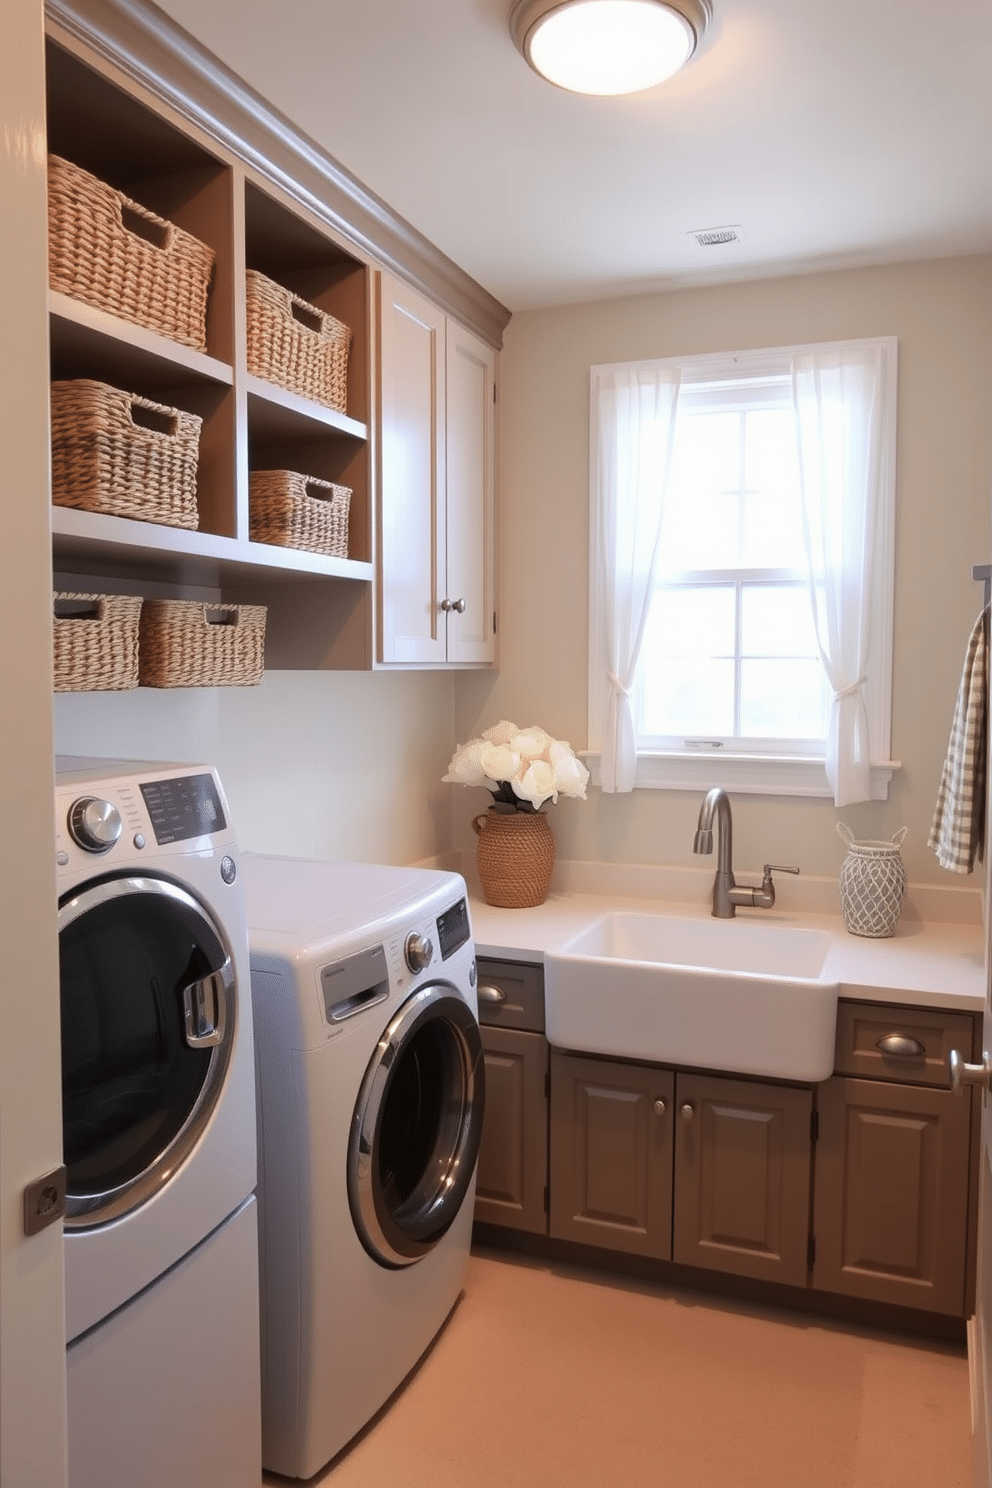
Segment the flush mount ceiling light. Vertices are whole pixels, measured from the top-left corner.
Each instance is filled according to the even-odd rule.
[[[601,96],[633,93],[653,86],[674,74],[692,56],[711,16],[710,0],[516,0],[510,15],[510,36],[531,66],[548,81],[571,91]]]

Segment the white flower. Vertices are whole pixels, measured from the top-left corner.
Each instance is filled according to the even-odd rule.
[[[515,793],[523,799],[531,802],[536,809],[548,798],[557,799],[554,772],[550,764],[542,760],[533,760],[519,779],[512,782]]]
[[[521,762],[519,754],[505,746],[493,743],[485,743],[479,753],[479,763],[485,775],[494,781],[507,781],[514,782],[520,772]]]
[[[510,741],[511,746],[526,759],[548,759],[547,750],[555,742],[543,729],[535,727],[519,731]]]
[[[449,765],[448,773],[442,778],[443,782],[471,785],[486,785],[486,773],[480,764],[479,757],[486,746],[482,740],[472,740],[464,746],[459,746]]]
[[[486,786],[501,809],[537,810],[548,800],[557,801],[559,794],[584,799],[590,772],[576,757],[567,741],[556,740],[538,725],[522,729],[505,719],[457,748],[444,778],[444,782]]]
[[[499,745],[508,745],[519,731],[516,724],[502,719],[497,725],[483,732],[483,739],[491,743]]]
[[[586,798],[586,785],[589,779],[589,771],[574,755],[566,742],[553,742],[549,750],[549,760],[554,773],[555,790],[567,796]]]

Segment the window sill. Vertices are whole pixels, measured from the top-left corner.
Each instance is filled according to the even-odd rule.
[[[832,799],[833,793],[827,781],[823,759],[811,757],[779,757],[732,754],[722,755],[715,751],[691,755],[668,753],[643,754],[638,757],[634,789],[682,790],[693,791],[719,786],[739,794],[761,794]],[[895,771],[902,767],[899,761],[872,763],[870,774],[871,800],[888,800],[888,788]],[[598,753],[584,752],[582,757],[590,771],[592,784],[600,785],[600,757]]]

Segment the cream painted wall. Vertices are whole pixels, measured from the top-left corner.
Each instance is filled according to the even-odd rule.
[[[56,748],[62,753],[215,763],[221,772],[241,848],[314,858],[405,863],[444,852],[451,847],[451,788],[439,784],[451,754],[454,725],[454,678],[445,673],[312,673],[272,671],[258,688],[152,690],[144,688],[125,693],[65,694],[56,696]]]
[[[457,733],[463,740],[504,715],[525,726],[536,722],[581,749],[587,741],[588,369],[594,363],[875,335],[897,335],[899,342],[897,535],[892,755],[903,763],[886,801],[836,811],[829,801],[739,796],[734,799],[735,867],[752,872],[766,861],[798,864],[808,873],[836,877],[844,850],[835,828],[840,815],[860,838],[889,838],[904,824],[910,829],[902,851],[912,881],[973,884],[942,871],[926,844],[967,639],[983,595],[971,578],[972,564],[989,561],[992,472],[992,257],[982,256],[705,288],[518,314],[509,325],[503,354],[501,389],[500,626],[501,672],[497,678],[465,676],[458,683]],[[560,801],[552,810],[558,853],[566,859],[700,865],[690,852],[699,794],[646,791],[611,798],[591,789],[588,802]],[[469,817],[487,803],[484,791],[471,791],[457,813],[457,841],[470,847]]]

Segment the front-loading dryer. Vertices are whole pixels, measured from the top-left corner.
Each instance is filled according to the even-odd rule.
[[[237,846],[220,782],[212,767],[61,758],[56,761],[56,847],[62,1050],[63,1142],[66,1171],[65,1261],[70,1488],[102,1488],[125,1481],[133,1488],[257,1488],[260,1472],[260,1389],[254,1063],[246,924]]]
[[[263,1464],[274,1472],[307,1479],[339,1452],[381,1408],[428,1348],[459,1297],[469,1253],[477,1160],[484,1103],[484,1070],[477,1014],[475,961],[465,884],[459,874],[358,864],[331,864],[245,854],[243,865],[248,918],[259,1093],[259,1188],[262,1286]]]

